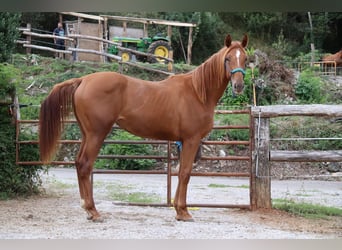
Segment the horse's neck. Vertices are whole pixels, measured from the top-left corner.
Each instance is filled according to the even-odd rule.
[[[207,91],[207,95],[209,96],[208,100],[212,106],[213,104],[216,108],[216,106],[218,102],[221,98],[223,96],[224,92],[227,87],[229,81],[227,78],[225,82],[224,80],[219,86],[219,88],[215,88],[209,89]]]
[[[207,104],[213,105],[216,106],[218,102],[224,93],[224,92],[227,87],[228,83],[231,80],[226,77],[219,78],[221,77],[218,77],[212,80],[216,82],[213,84],[206,84],[206,88]]]
[[[224,74],[224,68],[222,68],[225,64],[220,65],[220,60],[216,60],[212,58],[207,61],[194,70],[193,74],[194,86],[195,90],[201,101],[205,104],[209,106],[213,106],[215,107],[217,103],[222,96],[228,84],[229,80]]]

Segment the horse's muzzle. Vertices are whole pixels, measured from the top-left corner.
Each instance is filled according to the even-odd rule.
[[[232,88],[233,94],[239,95],[243,93],[244,87],[244,83],[243,81],[241,82],[232,82]]]

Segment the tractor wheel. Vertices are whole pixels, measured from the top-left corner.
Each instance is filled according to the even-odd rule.
[[[149,46],[149,47],[147,52],[151,54],[168,58],[169,54],[169,52],[171,49],[171,48],[167,41],[159,40],[154,42]],[[150,58],[148,61],[152,63],[167,63],[164,61],[166,61],[165,59],[157,58]]]
[[[121,56],[121,60],[124,62],[126,62],[131,61],[132,57],[131,53],[126,51],[123,51],[119,53],[119,56]]]

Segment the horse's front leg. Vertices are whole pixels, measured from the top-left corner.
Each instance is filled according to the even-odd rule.
[[[187,189],[194,160],[199,144],[200,140],[185,140],[183,142],[180,160],[180,168],[178,174],[178,184],[174,201],[174,206],[177,212],[176,219],[183,221],[193,221],[192,217],[188,211],[186,204],[187,193]]]

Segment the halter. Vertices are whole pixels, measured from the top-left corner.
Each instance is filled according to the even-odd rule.
[[[246,73],[244,69],[240,68],[236,68],[230,71],[231,75],[232,75],[238,72],[242,73],[243,77],[244,77]],[[227,58],[225,58],[224,63],[225,68],[227,71],[227,66],[226,62],[229,61]],[[233,90],[232,92],[232,97],[235,98],[236,96]]]
[[[241,72],[243,75],[244,77],[246,73],[244,69],[240,68],[236,68],[230,71],[231,75],[232,74],[239,72]]]
[[[242,73],[244,77],[246,73],[244,69],[240,68],[236,68],[230,71],[230,72],[232,75],[238,72]],[[226,57],[225,59],[225,63],[224,61],[225,68],[227,71],[227,67],[226,62],[229,61]]]

